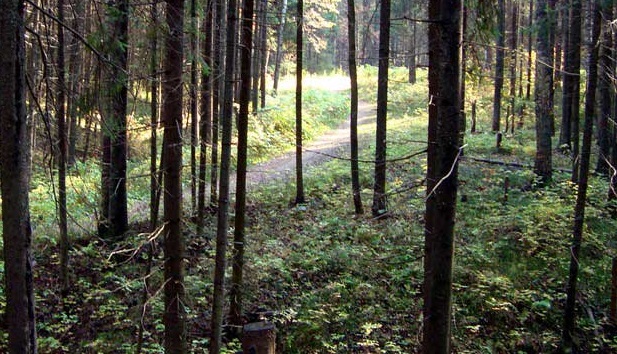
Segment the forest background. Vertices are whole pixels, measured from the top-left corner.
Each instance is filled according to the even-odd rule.
[[[617,262],[614,254],[616,137],[614,1],[605,0],[391,1],[222,1],[111,2],[4,0],[1,16],[0,91],[3,260],[0,293],[0,350],[13,353],[234,352],[242,349],[240,328],[254,320],[275,323],[277,350],[290,353],[527,352],[614,352],[617,348]],[[348,121],[349,142],[320,151],[311,150],[310,141]],[[250,178],[286,152],[295,162],[293,176]],[[301,163],[310,153],[325,156],[312,167]]]

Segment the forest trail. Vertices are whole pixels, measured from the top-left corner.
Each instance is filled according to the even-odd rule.
[[[305,174],[310,174],[312,169],[322,164],[335,158],[350,159],[350,122],[348,118],[347,120],[334,129],[312,141],[307,143],[303,148],[303,170]],[[249,166],[247,174],[247,184],[249,188],[278,180],[280,181],[293,179],[295,175],[295,151],[291,151],[281,156],[253,166]],[[375,124],[376,112],[375,106],[364,102],[359,102],[358,111],[358,126],[370,124]],[[372,134],[362,134],[358,133],[359,144],[359,148],[367,144],[372,136]],[[235,186],[235,174],[231,181]]]

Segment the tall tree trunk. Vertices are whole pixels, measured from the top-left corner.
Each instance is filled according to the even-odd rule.
[[[82,63],[85,58],[81,49],[81,43],[76,35],[72,35],[70,47],[69,68],[70,81],[69,85],[70,89],[70,94],[67,98],[67,104],[69,115],[67,164],[68,168],[73,167],[76,161],[77,143],[79,132],[78,116],[79,110],[77,105],[82,93]],[[80,0],[74,4],[74,18],[72,22],[72,29],[79,33],[82,30],[83,24],[83,19],[85,16],[85,9],[84,2]]]
[[[260,99],[259,104],[261,109],[264,109],[266,105],[266,76],[268,67],[269,55],[270,51],[268,47],[267,28],[267,12],[268,0],[261,0],[263,12],[261,15],[261,21],[263,24],[260,28],[259,36],[259,40],[261,44],[261,53],[259,56],[260,59],[258,69],[259,67],[259,85]]]
[[[580,57],[581,53],[582,29],[582,4],[581,0],[571,0],[571,6],[570,31],[568,43],[568,54],[569,58],[566,58],[570,65],[566,70],[571,80],[568,98],[569,102],[563,102],[563,107],[567,106],[566,111],[569,115],[570,133],[570,145],[572,152],[573,169],[572,178],[572,182],[576,183],[578,181],[579,165],[579,140],[580,133],[579,128],[580,122],[580,77],[581,61]]]
[[[553,85],[552,64],[552,48],[550,44],[550,34],[552,25],[548,13],[548,4],[546,0],[537,0],[536,19],[538,28],[536,49],[537,47],[536,72],[535,84],[536,120],[536,152],[534,168],[535,173],[545,182],[549,181],[552,177],[552,158],[551,135],[551,117],[553,113],[551,98],[551,92]]]
[[[527,31],[528,31],[527,46],[527,75],[526,96],[526,100],[530,100],[531,96],[531,77],[532,65],[533,31],[532,32],[533,24],[533,19],[535,15],[534,12],[534,0],[529,0],[529,21]]]
[[[164,158],[164,225],[164,273],[165,281],[164,290],[165,306],[164,321],[165,329],[164,344],[166,353],[187,353],[186,332],[186,312],[184,306],[185,289],[184,285],[183,268],[185,242],[181,227],[182,221],[182,192],[181,181],[182,159],[182,102],[183,86],[182,82],[183,62],[183,44],[184,0],[167,0],[166,13],[166,19],[168,30],[165,40],[165,55],[162,86],[162,117],[164,124],[163,144],[165,153]]]
[[[575,325],[575,308],[577,292],[577,282],[580,260],[580,251],[583,232],[588,181],[588,174],[590,166],[590,156],[595,110],[596,87],[597,83],[598,43],[600,33],[601,11],[599,0],[593,0],[591,5],[593,14],[592,37],[588,47],[589,63],[585,101],[584,114],[585,118],[578,185],[578,190],[574,212],[574,221],[572,237],[572,245],[570,249],[570,265],[566,296],[566,301],[562,337],[562,345],[565,352],[578,352],[576,341],[573,337]]]
[[[197,95],[198,79],[198,68],[197,59],[199,51],[198,44],[198,34],[197,9],[196,0],[191,0],[190,5],[190,39],[191,59],[190,80],[189,103],[190,116],[191,150],[190,154],[191,174],[191,202],[192,212],[195,216],[197,213],[197,159],[198,137],[198,99]]]
[[[385,189],[386,185],[386,159],[387,105],[388,73],[389,64],[390,20],[390,0],[382,0],[380,3],[380,24],[379,47],[378,85],[377,100],[376,139],[374,178],[374,185],[372,211],[373,217],[379,217],[387,212],[387,205]]]
[[[505,0],[498,0],[498,17],[497,22],[496,57],[495,72],[493,104],[492,127],[492,131],[496,132],[500,130],[501,109],[502,91],[504,81],[505,43],[505,6],[504,4]]]
[[[510,82],[509,81],[510,110],[512,123],[513,123],[516,109],[516,74],[517,58],[518,36],[518,20],[519,8],[516,2],[512,1],[511,6],[511,14],[512,12],[511,22],[509,50],[510,50],[509,76]],[[506,131],[508,130],[508,126],[506,126]]]
[[[297,0],[297,16],[296,45],[296,89],[295,102],[296,124],[295,132],[296,138],[296,195],[295,202],[296,204],[305,203],[303,176],[302,150],[303,146],[302,137],[302,98],[303,54],[303,0]]]
[[[240,327],[243,323],[242,313],[243,289],[243,270],[244,262],[245,236],[246,184],[247,162],[248,118],[251,92],[251,58],[253,39],[253,29],[254,0],[243,0],[240,54],[241,72],[240,103],[237,130],[238,128],[238,153],[236,179],[236,194],[234,228],[234,248],[232,270],[232,280],[230,292],[230,321],[232,325]]]
[[[109,139],[109,166],[102,166],[109,169],[109,181],[107,193],[109,197],[108,204],[103,206],[107,211],[108,230],[102,237],[111,240],[118,240],[128,229],[127,195],[126,186],[127,132],[127,104],[128,82],[127,70],[128,52],[128,13],[129,9],[128,0],[110,1],[107,16],[109,23],[109,56],[111,63],[106,69],[107,89],[107,107],[105,114],[103,131],[104,139]]]
[[[599,111],[597,133],[597,142],[599,149],[599,154],[596,166],[596,172],[604,175],[608,174],[609,169],[608,162],[610,158],[610,133],[609,122],[613,113],[611,109],[613,93],[611,89],[611,82],[615,74],[613,62],[613,47],[612,32],[610,22],[613,16],[613,0],[605,1],[602,11],[603,30],[600,48],[601,48],[598,66],[599,68],[598,90],[600,107]]]
[[[154,231],[157,226],[159,200],[158,197],[161,186],[161,182],[157,177],[157,132],[159,116],[158,108],[159,84],[158,73],[159,69],[158,48],[158,15],[157,4],[153,3],[150,9],[150,19],[155,30],[152,32],[149,45],[150,47],[150,93],[151,97],[150,108],[150,131],[151,135],[150,140],[150,230]]]
[[[412,24],[412,32],[410,40],[410,49],[408,55],[409,55],[408,66],[408,82],[415,85],[417,76],[416,73],[416,56],[417,50],[416,45],[417,25],[414,20]]]
[[[3,48],[0,52],[0,137],[0,165],[2,208],[4,265],[6,304],[5,320],[8,337],[8,354],[32,354],[37,353],[33,280],[32,231],[30,221],[28,192],[29,188],[30,166],[28,125],[25,102],[25,86],[24,2],[17,0],[3,2],[3,8],[0,12],[0,42]]]
[[[432,39],[429,43],[429,93],[434,102],[429,106],[427,190],[425,222],[424,301],[423,313],[424,321],[423,344],[423,353],[450,353],[451,349],[451,295],[455,213],[458,180],[457,178],[459,146],[460,85],[461,75],[461,46],[462,0],[431,0],[429,4],[429,35]]]
[[[212,92],[213,86],[213,79],[212,70],[207,72],[202,70],[202,78],[201,83],[203,88],[201,94],[200,144],[199,177],[198,214],[197,231],[198,235],[202,235],[205,221],[206,207],[206,178],[207,146],[211,144],[212,122],[213,96]],[[213,52],[213,39],[214,1],[208,1],[205,11],[204,28],[203,58],[207,67],[211,69],[213,64],[212,56]]]
[[[65,108],[67,87],[66,83],[64,26],[58,25],[58,35],[57,61],[58,91],[56,106],[58,137],[57,157],[58,179],[58,216],[60,235],[60,279],[61,293],[63,298],[67,295],[70,288],[69,279],[69,246],[67,212],[66,177],[67,159],[67,143],[66,112]],[[58,0],[58,18],[63,24],[65,21],[64,0]]]
[[[214,13],[215,17],[214,44],[214,63],[212,68],[213,82],[213,93],[212,100],[213,104],[212,113],[212,138],[211,151],[210,200],[210,204],[214,209],[217,204],[217,193],[218,171],[219,167],[218,160],[219,131],[220,121],[221,104],[223,82],[222,78],[224,73],[224,37],[225,31],[223,27],[225,22],[224,18],[225,10],[224,8],[225,0],[213,0],[215,3],[215,9]]]
[[[276,95],[278,89],[278,85],[280,76],[280,69],[282,58],[283,37],[283,33],[285,24],[287,8],[287,0],[281,0],[282,4],[280,14],[280,20],[277,32],[277,46],[275,60],[275,65],[273,83],[273,94]]]
[[[350,114],[350,141],[351,163],[352,194],[354,203],[355,213],[358,215],[363,213],[363,209],[360,192],[359,170],[358,151],[358,134],[357,130],[358,118],[358,92],[356,52],[356,25],[355,4],[355,0],[347,0],[348,16],[348,39],[349,51],[348,55],[351,93]]]
[[[211,326],[210,354],[217,354],[221,351],[222,341],[223,309],[225,283],[227,237],[229,221],[229,187],[231,156],[231,147],[233,112],[234,84],[234,67],[236,46],[235,42],[237,34],[237,4],[236,0],[229,0],[227,10],[227,27],[225,75],[224,98],[221,112],[222,124],[222,142],[218,205],[214,281]]]

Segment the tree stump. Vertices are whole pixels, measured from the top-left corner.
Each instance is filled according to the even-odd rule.
[[[276,328],[274,324],[264,321],[262,322],[258,322],[246,324],[243,329],[242,349],[244,354],[275,354]]]

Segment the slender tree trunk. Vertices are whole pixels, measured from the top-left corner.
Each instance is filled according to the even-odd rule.
[[[532,65],[533,31],[532,32],[533,24],[533,20],[535,15],[534,12],[534,0],[530,0],[529,3],[530,12],[529,13],[528,34],[527,43],[527,77],[526,96],[526,100],[530,101],[531,97],[531,77]]]
[[[504,4],[505,0],[498,0],[497,38],[496,43],[496,60],[494,86],[493,108],[492,123],[492,131],[495,132],[500,131],[501,108],[502,90],[504,81],[505,43],[505,6]]]
[[[187,353],[186,332],[186,312],[184,306],[185,293],[183,267],[185,243],[182,231],[182,190],[181,181],[182,159],[182,102],[183,86],[182,82],[184,5],[184,0],[167,0],[166,13],[166,21],[169,29],[165,39],[165,55],[162,86],[162,117],[164,124],[163,144],[165,153],[164,158],[164,231],[164,272],[165,282],[164,288],[165,308],[164,319],[165,331],[164,344],[166,353]]]
[[[71,39],[70,50],[69,67],[70,83],[70,94],[67,98],[67,104],[69,115],[68,145],[67,158],[67,167],[70,168],[76,163],[77,143],[79,132],[78,115],[79,111],[77,103],[81,96],[82,92],[82,86],[81,82],[82,76],[82,64],[84,57],[78,37],[74,34]],[[72,22],[72,29],[79,33],[82,30],[83,24],[83,19],[85,16],[85,9],[84,2],[80,0],[75,2],[74,18]]]
[[[417,79],[416,70],[416,54],[417,50],[416,45],[417,25],[415,21],[412,24],[412,32],[410,40],[410,50],[408,54],[409,55],[408,66],[409,73],[408,74],[408,79],[409,83],[414,84],[416,83],[416,77]]]
[[[232,133],[234,86],[234,69],[237,29],[237,4],[236,0],[229,0],[227,10],[227,29],[224,98],[221,112],[222,122],[222,141],[219,194],[218,204],[214,282],[214,286],[211,325],[212,330],[210,344],[210,354],[217,354],[221,351],[222,341],[223,309],[225,283],[227,237],[229,221],[229,187],[231,156],[231,141]]]
[[[67,85],[66,85],[64,28],[58,25],[58,37],[57,60],[58,90],[56,108],[58,136],[57,158],[58,176],[58,216],[60,235],[60,279],[61,293],[63,298],[67,295],[70,288],[69,275],[69,246],[67,212],[66,177],[67,159],[67,143],[66,112],[65,107]],[[58,18],[61,22],[65,23],[64,6],[64,0],[58,0]]]
[[[510,55],[509,71],[510,86],[509,88],[511,121],[514,122],[514,118],[516,109],[516,76],[518,36],[518,20],[519,8],[516,2],[512,1],[511,6],[511,11],[512,15],[511,18],[510,41],[509,45]],[[506,131],[509,129],[506,125]]]
[[[158,107],[159,84],[158,77],[159,66],[158,53],[158,30],[153,30],[149,43],[150,49],[150,93],[151,97],[150,108],[150,131],[151,135],[150,140],[150,230],[153,231],[156,229],[158,216],[158,208],[159,202],[157,197],[161,186],[161,182],[157,177],[157,133],[159,116]],[[153,28],[158,28],[158,18],[157,3],[151,5],[150,12],[150,18]]]
[[[191,167],[191,205],[193,214],[197,214],[197,159],[198,137],[198,99],[197,95],[198,79],[198,68],[197,59],[199,51],[198,44],[198,36],[197,7],[196,0],[191,0],[190,5],[190,38],[191,60],[190,78],[189,103],[191,125],[190,123],[191,143],[190,161]]]
[[[537,43],[536,76],[535,81],[536,123],[536,152],[534,168],[535,173],[545,182],[549,181],[552,177],[552,158],[551,135],[551,117],[553,113],[551,101],[551,92],[553,84],[552,65],[552,48],[550,44],[550,33],[552,25],[548,13],[548,4],[546,0],[537,0],[536,18],[538,30],[537,37]]]
[[[261,109],[264,109],[266,105],[266,76],[268,67],[269,55],[270,51],[268,47],[267,28],[267,12],[268,0],[261,0],[262,6],[261,23],[259,37],[260,38],[261,48],[260,46],[261,54],[257,56],[260,58],[259,65],[259,84],[260,100],[259,104]]]
[[[429,43],[429,93],[433,100],[433,104],[429,106],[427,190],[425,222],[424,301],[423,313],[424,321],[423,344],[423,353],[451,353],[451,296],[455,214],[458,179],[457,174],[459,147],[459,132],[461,63],[462,11],[462,0],[431,0],[429,4],[429,35],[432,39]]]
[[[378,88],[377,96],[376,141],[374,179],[374,189],[372,209],[372,214],[375,218],[387,213],[387,205],[385,189],[386,185],[386,156],[387,110],[387,97],[389,58],[390,26],[390,0],[382,0],[380,3],[380,24],[379,47]]]
[[[610,22],[613,16],[613,0],[605,1],[602,12],[603,25],[600,55],[598,64],[599,70],[598,86],[599,102],[600,107],[598,119],[597,138],[597,142],[599,149],[599,154],[596,166],[596,172],[599,174],[607,175],[609,171],[608,162],[610,158],[610,130],[609,123],[612,113],[612,97],[611,82],[614,77],[613,53],[612,32]]]
[[[585,117],[579,176],[578,181],[578,190],[574,212],[574,219],[572,243],[570,250],[570,262],[569,275],[566,294],[566,301],[562,337],[562,347],[565,352],[578,352],[577,344],[573,337],[575,325],[575,309],[577,290],[577,282],[580,259],[580,251],[583,232],[588,181],[588,176],[590,165],[590,155],[593,130],[593,122],[595,114],[595,105],[597,78],[598,48],[597,44],[600,36],[601,9],[598,0],[594,0],[591,5],[593,14],[592,37],[588,47],[589,63],[584,112]]]
[[[355,213],[358,215],[363,213],[363,209],[360,192],[358,152],[358,134],[357,130],[358,110],[358,92],[356,50],[356,25],[355,4],[355,0],[347,0],[348,14],[348,24],[349,66],[351,93],[350,114],[350,135],[351,167],[352,191]]]
[[[296,98],[295,102],[296,120],[296,173],[296,194],[295,203],[298,204],[305,203],[303,176],[302,149],[303,148],[302,135],[302,97],[303,43],[303,0],[297,0],[297,20],[296,43]]]
[[[225,32],[223,28],[225,21],[224,19],[225,9],[224,10],[225,0],[215,0],[215,13],[214,48],[214,62],[212,74],[213,76],[213,94],[212,99],[213,103],[212,116],[211,172],[210,181],[210,204],[214,209],[217,204],[217,196],[218,168],[219,170],[218,159],[219,131],[221,106],[220,103],[222,95],[222,87],[223,82],[222,78],[224,73],[224,41],[223,37]]]
[[[580,59],[582,35],[582,5],[581,0],[571,0],[571,12],[568,56],[572,56],[566,59],[570,61],[570,65],[566,71],[571,77],[571,87],[568,91],[570,92],[570,102],[563,102],[571,107],[565,110],[569,112],[570,134],[570,145],[572,152],[573,169],[572,178],[572,182],[576,183],[578,181],[579,165],[579,139],[580,133],[579,129],[580,113],[580,79],[581,59]]]
[[[230,324],[241,327],[243,323],[242,313],[243,289],[243,268],[244,264],[245,234],[246,184],[247,162],[248,119],[251,88],[251,56],[253,40],[253,28],[254,0],[244,0],[242,10],[242,26],[240,52],[241,73],[240,102],[238,121],[238,154],[236,178],[236,199],[234,229],[234,249],[232,269],[232,282],[230,292]]]
[[[275,60],[275,65],[273,83],[273,94],[276,95],[278,89],[278,85],[280,76],[280,69],[282,58],[283,48],[283,33],[285,24],[287,8],[287,0],[281,0],[282,2],[281,10],[280,15],[280,20],[277,32],[277,46]]]
[[[201,111],[200,134],[200,154],[198,210],[198,214],[197,231],[198,235],[202,235],[205,221],[206,207],[206,178],[207,146],[211,144],[212,122],[213,97],[212,93],[213,83],[212,71],[202,73]],[[204,30],[203,57],[206,65],[211,69],[213,64],[212,56],[213,52],[213,39],[214,1],[208,1],[205,11]]]
[[[5,323],[8,336],[8,354],[33,354],[37,352],[33,284],[32,228],[30,224],[29,199],[30,155],[28,125],[25,102],[25,86],[24,2],[17,0],[3,2],[3,8],[0,12],[0,42],[3,48],[0,52],[0,137],[0,166],[2,207],[4,267],[5,281],[4,287],[6,296]]]

